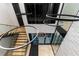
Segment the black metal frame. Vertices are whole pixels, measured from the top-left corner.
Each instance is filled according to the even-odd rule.
[[[17,20],[20,26],[24,26],[24,23],[21,15],[19,16],[17,16],[17,13],[21,13],[20,8],[18,3],[12,3],[13,8],[17,18]]]

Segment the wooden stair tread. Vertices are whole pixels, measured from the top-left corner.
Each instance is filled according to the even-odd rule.
[[[15,42],[21,42],[19,41],[23,42],[28,40],[19,40],[19,39]]]
[[[19,33],[19,35],[26,35],[26,33]]]
[[[26,40],[22,41],[24,40],[17,40],[16,44],[17,43],[26,43],[28,41]]]
[[[28,35],[17,35],[21,37],[26,37]]]
[[[23,48],[21,49],[13,50],[16,51],[23,51],[27,50]]]
[[[26,43],[24,43],[16,43],[16,45],[20,45],[18,44],[22,45]]]
[[[16,39],[26,39],[28,37],[19,37]]]
[[[27,38],[24,38],[20,37],[22,38],[17,38],[17,40],[27,40]]]
[[[19,53],[13,52],[12,55],[25,55],[25,53],[23,52],[17,52]]]
[[[27,36],[18,36],[17,40],[19,38],[27,38]]]
[[[21,46],[24,44],[17,44],[13,47]]]

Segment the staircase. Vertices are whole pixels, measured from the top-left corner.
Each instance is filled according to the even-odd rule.
[[[28,35],[26,33],[25,28],[20,28],[15,31],[19,32],[19,34],[15,42],[14,47],[20,46],[27,42],[28,40]],[[18,49],[14,50],[10,50],[5,54],[8,56],[25,56],[26,55],[28,50],[28,46],[25,46],[25,47]]]

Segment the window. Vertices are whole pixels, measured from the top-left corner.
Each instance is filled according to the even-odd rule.
[[[24,4],[25,6],[26,13],[33,13],[31,15],[27,15],[28,24],[43,24],[43,20],[48,19],[47,17],[46,19],[46,14],[48,13],[57,14],[58,12],[59,7],[60,3],[26,3]],[[52,23],[56,24],[55,23],[55,21],[53,19],[51,22],[47,22],[51,24]],[[58,16],[54,16],[52,17],[56,17]]]

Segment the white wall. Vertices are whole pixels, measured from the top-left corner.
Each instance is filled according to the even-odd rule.
[[[12,25],[19,26],[15,13],[11,4],[12,3],[1,3],[0,6],[0,24],[7,24]],[[2,25],[0,25],[0,32],[5,32],[11,29],[13,27],[9,27]]]
[[[13,42],[14,38],[15,37],[8,37],[6,38],[7,37],[3,38],[4,39],[0,40],[0,45],[7,48],[10,47],[10,46],[14,41]],[[0,56],[5,55],[7,51],[8,50],[1,49],[0,47]]]
[[[64,6],[62,13],[63,14],[65,14],[76,15],[79,10],[79,5],[78,7],[79,4],[77,3],[65,3]],[[72,23],[73,22],[69,22],[63,21],[63,26],[62,26],[67,32],[69,28]],[[61,16],[63,17],[60,18],[66,18],[64,19],[69,18],[70,18],[70,19],[74,17]]]
[[[52,27],[44,24],[29,24],[31,25],[37,28],[38,28],[39,32],[42,33],[54,33],[54,31],[56,27]],[[27,29],[29,33],[36,33],[36,30],[32,28],[26,28],[26,31]]]
[[[19,26],[17,19],[12,6],[10,3],[3,3],[1,4],[0,2],[0,24],[5,24],[12,25]],[[0,40],[0,45],[7,47],[9,47],[11,42],[11,39],[13,38],[5,38],[7,39],[2,40],[4,39]],[[0,25],[0,34],[3,33],[7,32],[8,31],[13,28],[15,27],[6,26],[2,25]],[[0,48],[0,55],[4,55],[7,51]]]
[[[78,47],[79,43],[79,21],[77,22],[73,22],[73,23],[67,34],[64,39],[56,55],[59,56],[79,56],[79,45]],[[63,12],[67,14],[71,14],[76,15],[76,14],[79,9],[79,4],[68,4],[66,3],[64,8],[65,8]],[[79,15],[78,14],[78,16],[79,16]]]
[[[17,18],[16,18],[14,10],[11,3],[1,3],[0,6],[0,23],[13,25],[19,25],[17,21]]]
[[[71,27],[69,31],[64,39],[64,40],[61,45],[56,55],[61,56],[79,56],[79,20],[78,22],[74,22]]]

